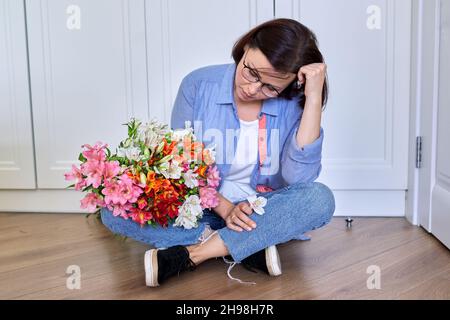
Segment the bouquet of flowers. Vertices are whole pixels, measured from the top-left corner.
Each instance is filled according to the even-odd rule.
[[[81,208],[97,213],[104,207],[113,212],[114,216],[132,220],[141,225],[149,224],[167,227],[169,223],[189,229],[198,226],[198,220],[202,217],[203,209],[216,207],[218,203],[217,189],[220,179],[219,172],[215,164],[215,148],[206,148],[203,143],[197,141],[189,121],[187,121],[184,129],[171,130],[168,126],[155,120],[145,123],[133,118],[127,123],[128,137],[120,143],[113,155],[106,144],[98,142],[93,146],[85,144],[78,158],[82,165],[72,165],[72,171],[65,174],[65,180],[75,180],[75,183],[69,186],[87,193],[81,201]]]

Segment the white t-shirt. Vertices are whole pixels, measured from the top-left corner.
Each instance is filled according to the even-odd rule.
[[[253,121],[245,121],[240,119],[240,133],[234,158],[229,171],[223,181],[219,192],[226,198],[232,202],[244,200],[250,195],[256,194],[256,192],[250,185],[250,180],[254,167],[257,162],[258,146],[258,124],[259,120],[257,119]]]

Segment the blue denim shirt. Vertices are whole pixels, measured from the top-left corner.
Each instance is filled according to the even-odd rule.
[[[196,69],[183,78],[173,108],[171,118],[171,125],[173,129],[185,127],[185,121],[191,121],[197,138],[207,146],[214,144],[216,148],[216,163],[222,179],[227,175],[231,165],[239,136],[240,125],[233,93],[236,63],[228,64],[214,65]],[[262,167],[258,170],[259,156],[251,177],[250,185],[255,190],[258,183],[276,189],[299,182],[312,182],[317,179],[322,169],[321,160],[322,145],[324,135],[322,126],[320,130],[320,137],[313,142],[301,148],[297,145],[296,136],[302,114],[297,98],[290,100],[278,97],[264,100],[259,117],[266,113],[267,129],[267,155]]]

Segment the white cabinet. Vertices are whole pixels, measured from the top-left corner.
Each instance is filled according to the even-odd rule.
[[[0,190],[0,210],[35,211],[78,211],[81,193],[62,189],[67,185],[63,175],[76,160],[82,144],[100,141],[118,143],[127,134],[123,125],[132,115],[144,119],[155,117],[169,123],[172,105],[182,78],[191,71],[202,66],[232,62],[231,49],[238,38],[254,26],[276,16],[296,19],[312,29],[317,36],[328,66],[330,99],[322,118],[325,133],[322,174],[318,180],[330,186],[335,192],[337,203],[336,214],[404,216],[408,161],[409,81],[411,0],[382,1],[334,0],[100,0],[93,1],[81,0],[26,0],[29,71],[28,75],[23,7],[20,1],[1,1],[6,23],[0,26],[0,33],[10,35],[0,38],[1,72],[1,122],[0,189],[36,188],[23,194],[9,190]],[[28,76],[31,86],[31,110],[29,100]],[[15,200],[24,196],[30,200],[25,203]],[[12,65],[8,62],[12,55],[15,61]],[[11,174],[11,168],[21,168]],[[14,14],[22,17],[16,20]]]
[[[132,116],[146,119],[148,114],[144,0],[57,1],[37,0],[26,1],[29,48],[30,75],[36,154],[37,188],[64,188],[67,184],[63,175],[76,160],[82,144],[94,144],[97,140],[118,143],[126,134],[126,126],[120,126]]]
[[[24,10],[23,1],[4,0],[0,2],[0,129],[0,189],[26,189],[35,188],[35,179],[33,145],[30,102],[28,79],[26,37]]]
[[[38,188],[62,188],[67,185],[62,176],[74,162],[82,144],[99,140],[117,144],[126,134],[126,127],[122,126],[132,115],[144,119],[155,116],[166,122],[182,76],[191,68],[205,62],[226,63],[231,53],[231,47],[236,36],[272,13],[271,1],[247,1],[246,6],[239,0],[231,2],[215,1],[145,1],[141,0],[61,1],[29,0],[27,4],[27,15],[29,34],[30,66],[36,150],[36,161]],[[239,10],[240,23],[229,24]],[[221,45],[212,50],[216,43]],[[201,11],[203,19],[199,19]]]

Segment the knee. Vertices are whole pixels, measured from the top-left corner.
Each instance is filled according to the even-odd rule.
[[[332,218],[335,211],[335,199],[334,195],[332,191],[329,187],[322,183],[318,182],[312,182],[312,186],[314,194],[314,197],[318,204],[320,204],[321,212],[325,221],[329,222]]]

